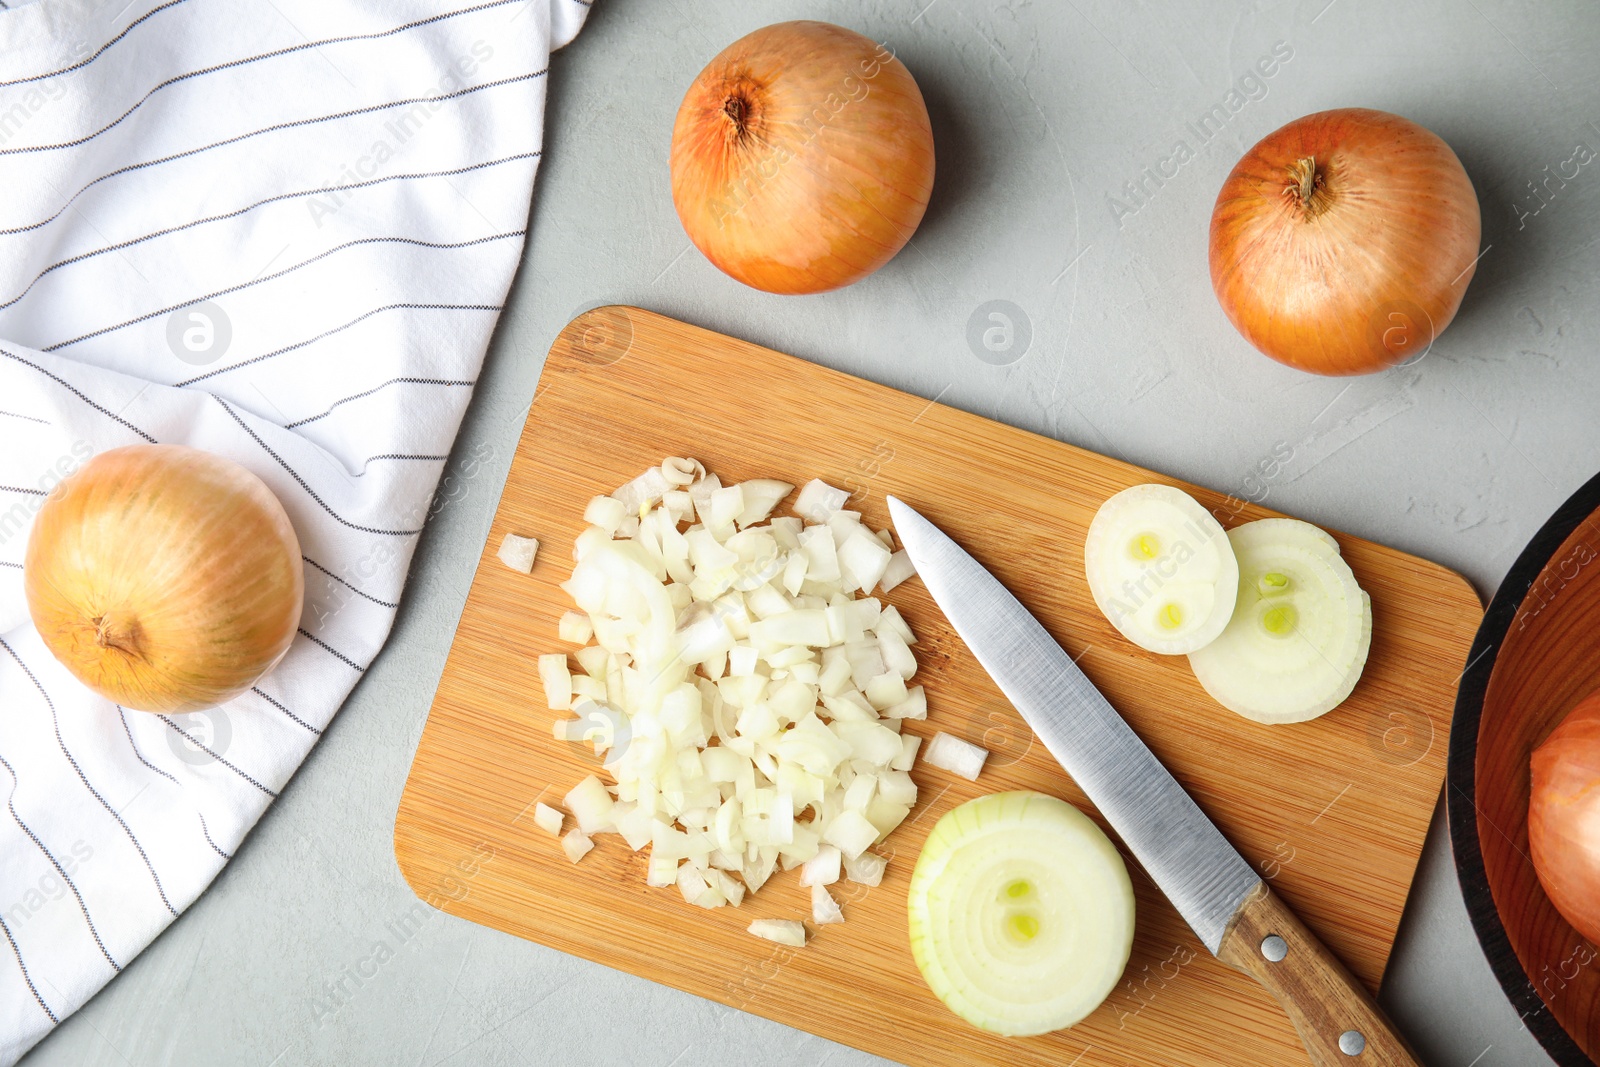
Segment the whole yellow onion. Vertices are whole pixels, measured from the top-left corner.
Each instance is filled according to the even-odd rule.
[[[1455,316],[1475,269],[1481,232],[1480,207],[1471,181],[1453,150],[1434,133],[1399,116],[1369,109],[1345,108],[1316,113],[1291,122],[1260,141],[1236,164],[1217,197],[1210,229],[1210,269],[1216,296],[1233,324],[1259,351],[1290,366],[1328,376],[1377,372],[1424,353]]]
[[[37,515],[25,557],[24,590],[33,623],[53,655],[90,689],[123,707],[151,712],[186,712],[212,707],[243,693],[281,660],[296,635],[304,601],[304,572],[297,536],[280,502],[260,479],[236,463],[196,449],[173,445],[137,445],[101,452],[54,490]]]
[[[670,159],[673,202],[690,239],[718,268],[751,287],[782,295],[818,293],[854,283],[887,263],[912,237],[930,200],[935,168],[933,136],[924,100],[910,72],[890,51],[856,32],[818,21],[795,21],[764,27],[734,42],[708,64],[688,90],[675,120]]]

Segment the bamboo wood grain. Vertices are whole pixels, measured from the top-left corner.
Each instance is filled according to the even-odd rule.
[[[1219,948],[1218,959],[1253,977],[1277,999],[1296,1029],[1315,1067],[1418,1067],[1418,1059],[1362,985],[1277,896],[1263,883],[1260,892],[1252,896],[1237,914]],[[1269,938],[1282,939],[1282,958],[1270,958],[1266,949]]]
[[[1366,673],[1347,704],[1319,721],[1292,727],[1262,728],[1221,708],[1197,685],[1183,657],[1154,657],[1125,642],[1096,610],[1082,578],[1082,540],[1096,507],[1115,491],[1151,479],[1188,488],[1228,526],[1275,513],[1217,493],[634,308],[601,308],[576,318],[553,343],[399,807],[395,846],[401,870],[420,897],[454,914],[909,1064],[943,1067],[1218,1067],[1304,1064],[1305,1052],[1286,1016],[1258,985],[1210,956],[1142,872],[1133,866],[1139,929],[1124,982],[1100,1010],[1070,1030],[1031,1039],[1005,1039],[970,1028],[927,992],[906,943],[905,891],[919,848],[937,818],[968,798],[1005,789],[1040,789],[1094,812],[960,642],[916,578],[887,595],[912,626],[930,717],[905,728],[925,738],[940,729],[991,750],[979,783],[918,766],[919,804],[883,848],[889,867],[881,887],[837,886],[848,922],[815,930],[804,949],[783,949],[746,934],[751,919],[806,917],[810,903],[793,872],[778,875],[741,907],[703,911],[644,883],[645,858],[609,834],[576,866],[530,818],[536,800],[554,803],[599,763],[586,747],[554,741],[534,657],[566,648],[556,636],[584,504],[669,455],[696,456],[726,481],[769,476],[800,484],[815,476],[850,490],[869,524],[886,527],[885,493],[910,502],[974,553],[1041,619],[1209,815],[1370,991],[1380,982],[1441,784],[1454,686],[1482,609],[1469,585],[1444,568],[1358,538],[1335,535],[1374,606],[1374,634]],[[543,545],[531,577],[508,569],[494,555],[506,532],[538,537]]]

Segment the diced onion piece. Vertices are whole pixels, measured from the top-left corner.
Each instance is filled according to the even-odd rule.
[[[1227,533],[1239,565],[1238,602],[1230,622],[1219,638],[1189,656],[1191,668],[1208,693],[1230,710],[1263,724],[1283,724],[1307,721],[1334,709],[1350,695],[1362,673],[1370,646],[1372,623],[1370,601],[1341,555],[1336,540],[1313,525],[1294,519],[1264,519],[1238,526]]]
[[[824,884],[819,883],[811,885],[812,916],[815,923],[821,925],[843,923],[845,918],[840,907]]]
[[[735,907],[741,906],[746,892],[746,886],[722,870],[714,870],[713,874],[719,891],[727,902]]]
[[[772,511],[794,488],[793,484],[771,479],[757,479],[741,482],[745,507],[735,520],[740,530],[766,520]]]
[[[887,803],[909,807],[915,804],[918,793],[917,787],[909,774],[904,771],[892,770],[877,775],[877,789],[879,797]]]
[[[1205,647],[1221,633],[1233,614],[1240,572],[1230,542],[1218,521],[1187,493],[1168,485],[1142,484],[1121,491],[1104,502],[1092,520],[1084,546],[1085,573],[1096,604],[1118,631],[1139,647],[1161,654],[1186,654]]]
[[[838,555],[841,572],[847,580],[847,588],[869,592],[878,585],[885,573],[891,557],[890,551],[873,535],[864,528],[859,526],[838,546]]]
[[[879,590],[886,593],[897,587],[916,573],[907,551],[899,550],[892,554],[878,585]]]
[[[776,870],[778,859],[777,849],[773,847],[763,847],[755,850],[755,859],[748,861],[743,873],[745,882],[750,892],[757,892]]]
[[[921,742],[921,738],[912,734],[903,734],[901,739],[902,745],[902,753],[890,762],[890,769],[897,771],[910,771],[913,767]]]
[[[850,498],[850,493],[814,479],[802,488],[793,508],[795,514],[810,523],[822,524],[843,508]]]
[[[702,870],[691,864],[684,864],[677,869],[677,886],[686,903],[697,904],[712,890]]]
[[[610,829],[612,824],[613,799],[597,776],[591,775],[584,779],[566,795],[565,802],[577,822],[579,829],[587,836]]]
[[[572,679],[568,666],[567,657],[563,654],[547,654],[538,657],[538,669],[544,689],[546,704],[551,710],[565,710],[571,707],[573,694]]]
[[[811,828],[811,823],[793,825],[790,834],[790,840],[786,842],[774,842],[761,846],[776,849],[779,869],[786,871],[801,866],[815,855],[819,847],[818,835]]]
[[[875,776],[866,774],[858,774],[846,790],[842,803],[845,809],[865,812],[872,801],[877,787],[877,780]]]
[[[611,495],[621,501],[631,516],[638,516],[662,500],[664,494],[675,486],[664,477],[660,467],[650,469],[612,493]]]
[[[826,523],[834,535],[836,543],[841,544],[852,534],[861,528],[861,513],[851,510],[841,510],[828,517]]]
[[[884,718],[922,720],[927,718],[927,704],[924,688],[919,685],[908,688],[906,699],[883,710]]]
[[[860,811],[844,810],[832,819],[823,835],[823,841],[838,848],[844,858],[853,858],[858,856],[877,841],[879,830]]]
[[[903,677],[898,672],[886,672],[868,682],[864,690],[865,696],[875,709],[885,709],[900,705],[909,699],[909,694]]]
[[[655,855],[653,851],[647,865],[646,885],[653,887],[662,888],[676,884],[677,872],[680,861],[678,857]]]
[[[524,574],[530,574],[539,548],[539,540],[508,533],[504,537],[497,554],[499,559],[507,566]]]
[[[572,828],[561,840],[563,850],[570,861],[576,864],[595,847],[590,838],[583,833],[579,828]]]
[[[931,990],[955,1012],[977,1027],[1009,1037],[1033,1036],[1075,1025],[1101,1005],[1121,980],[1130,955],[1135,925],[1135,901],[1127,868],[1115,847],[1092,821],[1068,803],[1038,793],[1012,792],[982,797],[956,807],[936,823],[917,862],[907,899],[912,954]]]
[[[591,499],[584,512],[584,521],[601,528],[613,536],[630,516],[630,510],[623,501],[611,496],[602,495]]]
[[[844,861],[845,874],[851,882],[875,888],[880,884],[887,866],[887,859],[879,854],[868,852],[864,852],[855,857]]]
[[[708,497],[708,507],[702,517],[706,527],[714,532],[720,540],[725,540],[734,532],[736,519],[746,509],[742,486],[736,484],[714,490]]]
[[[824,525],[805,528],[798,536],[798,542],[807,562],[806,578],[813,583],[831,583],[839,581],[841,574],[833,533]]]
[[[612,655],[600,646],[588,646],[574,651],[573,656],[587,675],[593,678],[604,678],[609,670],[613,661]]]
[[[838,735],[850,744],[852,758],[865,761],[877,767],[885,767],[901,753],[900,736],[879,722],[865,721],[860,723],[836,723]]]
[[[748,932],[756,937],[791,947],[804,947],[806,938],[804,923],[797,920],[758,919],[749,924]]]
[[[897,803],[883,796],[878,796],[871,803],[866,812],[868,820],[877,831],[877,841],[882,841],[902,823],[909,814],[911,805]]]
[[[822,845],[814,857],[803,864],[800,879],[801,886],[825,886],[837,882],[840,876],[841,856],[839,849],[832,845]]]
[[[851,615],[854,625],[862,631],[864,636],[866,631],[877,631],[884,607],[881,601],[874,597],[864,596],[854,600],[844,600],[842,605]]]
[[[688,486],[704,477],[706,473],[704,466],[697,460],[690,458],[669,457],[661,464],[660,471],[665,482],[673,486]]]
[[[593,627],[588,615],[570,611],[563,614],[558,625],[558,635],[561,640],[581,645],[586,644],[593,635]]]
[[[916,639],[912,630],[904,621],[897,608],[891,604],[883,608],[880,620],[877,628],[880,633],[887,631],[896,633],[908,646],[916,644]]]
[[[652,843],[655,819],[652,813],[634,804],[627,806],[627,810],[623,812],[625,804],[619,803],[614,806],[612,821],[616,830],[624,839],[631,850],[637,852]]]
[[[896,672],[904,679],[909,681],[916,674],[917,666],[915,656],[900,635],[892,631],[886,631],[877,635],[879,652],[887,668]]]
[[[972,781],[977,781],[989,753],[983,748],[942,732],[938,732],[933,736],[923,754],[923,762],[951,772]]]
[[[589,526],[575,539],[573,553],[574,561],[581,561],[592,551],[597,547],[610,543],[612,535],[601,527]]]
[[[703,522],[705,514],[709,507],[709,502],[711,494],[722,487],[721,479],[714,473],[709,473],[690,484],[688,491],[694,506],[695,516]]]
[[[668,513],[674,524],[686,521],[692,521],[694,510],[693,500],[691,495],[686,489],[670,490],[663,495],[662,506]]]
[[[560,836],[564,820],[563,814],[559,810],[538,801],[535,808],[534,821],[538,827],[555,836]]]
[[[792,597],[798,595],[803,587],[809,565],[809,560],[803,552],[793,552],[788,558],[781,575],[783,589]]]
[[[826,647],[831,643],[825,610],[813,610],[792,611],[752,623],[750,630],[750,639],[758,646],[777,646],[800,645],[811,647]]]

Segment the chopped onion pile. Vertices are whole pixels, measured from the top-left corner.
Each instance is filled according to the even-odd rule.
[[[875,886],[883,877],[884,859],[868,851],[897,827],[915,804],[918,790],[910,775],[921,739],[901,732],[902,720],[927,717],[923,688],[909,684],[917,669],[913,634],[896,609],[869,594],[892,588],[912,572],[886,532],[873,532],[846,508],[848,493],[815,480],[800,491],[791,516],[768,518],[794,486],[765,478],[726,486],[694,460],[670,459],[611,494],[591,500],[584,514],[591,526],[576,540],[573,576],[563,586],[580,609],[561,618],[560,635],[578,644],[576,672],[563,654],[539,657],[547,705],[579,715],[556,723],[557,738],[592,741],[617,783],[609,788],[590,775],[565,798],[583,842],[596,833],[618,833],[635,852],[649,846],[648,885],[676,885],[686,901],[707,908],[738,904],[780,869],[801,868],[801,883],[812,888],[815,922],[843,921],[827,886],[842,877]],[[751,933],[803,945],[804,931],[757,922]],[[576,862],[586,850],[570,844],[567,853]]]

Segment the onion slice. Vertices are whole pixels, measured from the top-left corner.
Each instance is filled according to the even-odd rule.
[[[1239,564],[1237,604],[1231,622],[1217,639],[1189,656],[1190,666],[1206,691],[1228,709],[1263,724],[1297,723],[1313,719],[1335,708],[1351,693],[1361,675],[1368,654],[1372,628],[1371,603],[1330,535],[1307,522],[1284,518],[1258,520],[1235,528],[1227,534]]]
[[[1092,520],[1084,546],[1085,572],[1095,603],[1117,630],[1140,648],[1166,655],[1185,654],[1204,647],[1222,632],[1234,610],[1239,568],[1224,530],[1214,517],[1187,493],[1165,484],[1142,484],[1125,489],[1106,500]]]
[[[954,1011],[979,1028],[1012,1037],[1036,1035],[1074,1025],[1095,1010],[1116,987],[1130,958],[1136,905],[1127,869],[1115,847],[1090,819],[1062,800],[1029,791],[984,796],[956,807],[939,820],[927,840],[913,874],[907,903],[913,957],[932,991]]]

